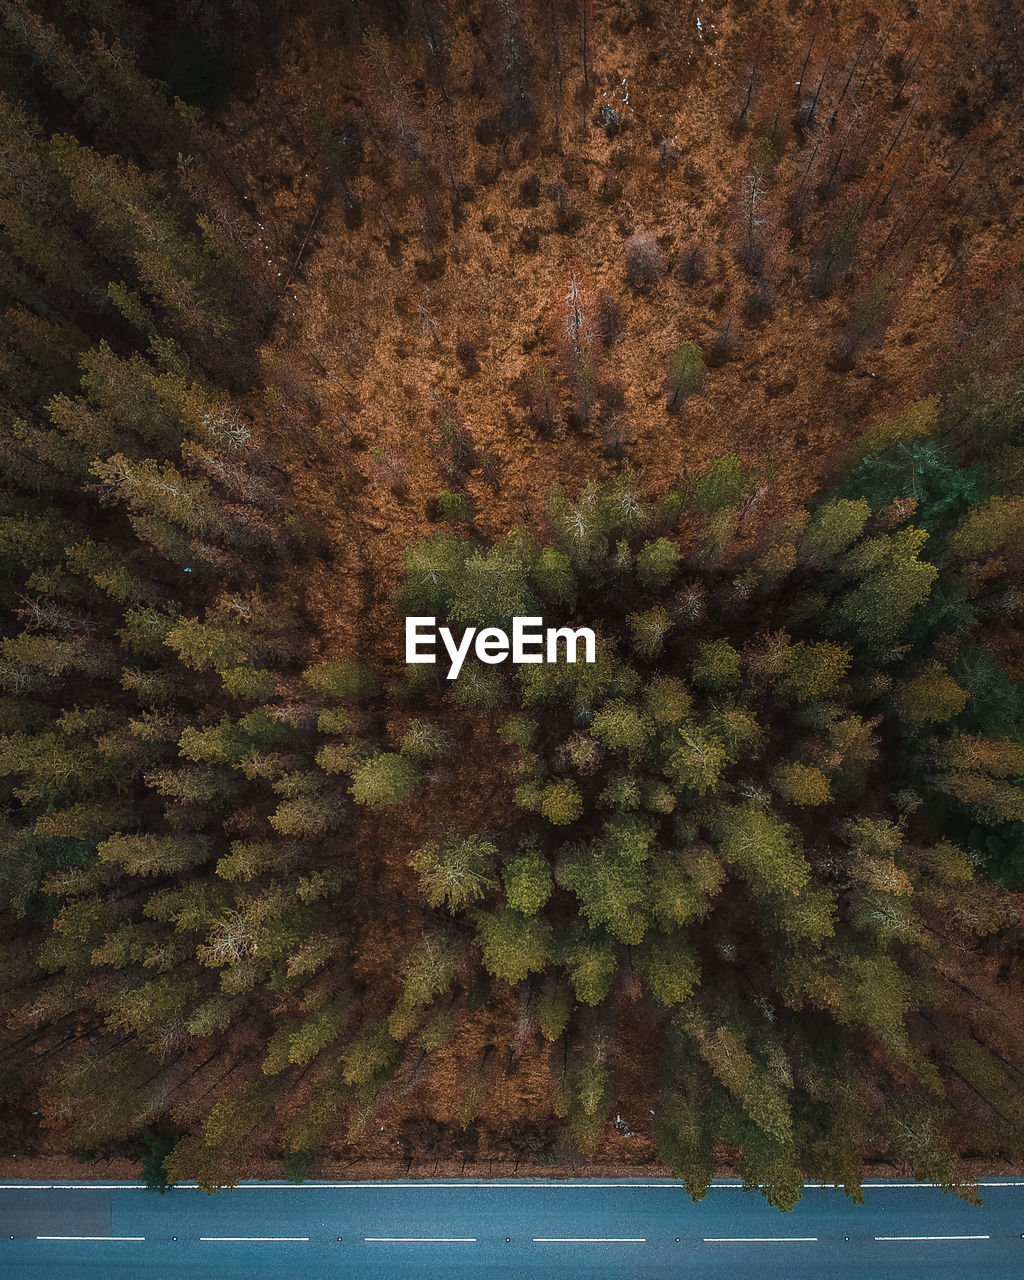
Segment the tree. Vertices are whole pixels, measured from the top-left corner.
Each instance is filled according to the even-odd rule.
[[[1018,496],[994,496],[981,505],[971,510],[951,537],[951,547],[955,554],[963,558],[975,557],[1002,550],[1018,553],[1024,548],[1024,535],[1022,531],[1022,502]]]
[[[767,260],[775,248],[781,230],[778,210],[769,189],[769,174],[766,168],[756,163],[751,169],[742,173],[739,178],[733,223],[736,260],[742,269],[751,276],[758,276],[763,273]]]
[[[865,540],[846,553],[841,568],[850,585],[832,607],[833,627],[851,632],[865,644],[877,648],[896,642],[908,624],[913,613],[928,597],[938,573],[936,566],[918,558],[928,537],[928,531],[911,527],[879,538]]]
[[[678,934],[661,934],[653,933],[648,935],[638,952],[637,964],[654,998],[664,1005],[684,1004],[699,981],[699,971],[689,948]]]
[[[652,732],[650,723],[642,713],[622,698],[608,703],[595,714],[591,726],[591,731],[596,738],[607,746],[610,750],[627,753],[632,762],[643,756]]]
[[[278,834],[310,837],[321,835],[329,829],[335,816],[336,806],[324,795],[309,793],[282,800],[268,820]]]
[[[741,672],[741,655],[725,640],[702,643],[693,664],[691,675],[693,682],[714,692],[718,692],[738,683]]]
[[[385,1021],[367,1023],[345,1047],[341,1054],[342,1078],[345,1084],[367,1090],[389,1078],[397,1067],[401,1048],[392,1037]]]
[[[476,940],[482,949],[484,966],[491,975],[513,984],[520,982],[533,972],[542,971],[550,956],[552,936],[551,926],[534,915],[525,915],[508,906],[491,913],[478,913]]]
[[[828,564],[849,547],[859,538],[871,513],[868,503],[862,498],[855,501],[847,499],[833,499],[823,504],[813,512],[804,532],[801,547],[801,555],[819,565]]]
[[[568,851],[560,861],[556,870],[556,880],[575,894],[580,903],[580,909],[592,929],[604,925],[614,938],[631,946],[641,942],[646,929],[647,876],[642,866],[618,861],[614,855],[599,845],[577,847]]]
[[[684,682],[678,678],[669,676],[653,680],[647,687],[646,698],[647,707],[655,722],[666,724],[678,722],[688,715],[692,706],[692,700]]]
[[[785,671],[779,683],[779,690],[782,695],[799,702],[805,702],[833,695],[839,683],[849,670],[852,659],[850,651],[844,646],[828,642],[807,643],[802,641],[789,647],[787,652]]]
[[[211,845],[209,838],[196,835],[188,836],[144,834],[124,835],[119,833],[101,842],[97,847],[97,854],[102,861],[120,864],[129,875],[144,876],[166,875],[199,865],[210,857]]]
[[[984,822],[1024,822],[1024,788],[1019,784],[1024,771],[1024,744],[1008,739],[990,739],[977,735],[956,732],[947,739],[932,748],[934,775],[934,783],[939,790],[949,795]]]
[[[628,620],[632,635],[632,645],[636,652],[643,658],[650,660],[660,651],[666,636],[673,626],[672,620],[668,612],[661,606],[655,606],[642,613],[629,614]]]
[[[483,897],[498,886],[493,869],[498,850],[492,843],[477,836],[459,837],[452,835],[424,846],[410,858],[410,865],[419,875],[424,895],[431,906],[446,905],[452,913]]]
[[[394,753],[379,753],[353,768],[351,794],[357,803],[377,807],[400,804],[410,797],[420,786],[423,777],[419,767],[406,756]]]
[[[781,894],[799,892],[810,879],[810,869],[790,829],[775,817],[753,806],[724,807],[715,819],[714,829],[719,854],[726,863],[733,863],[757,893]]]
[[[506,863],[503,873],[503,879],[509,906],[524,914],[535,914],[543,907],[550,897],[553,887],[550,869],[545,858],[538,852],[526,851],[515,856]]]
[[[228,285],[236,266],[225,241],[216,235],[210,222],[195,231],[181,224],[174,211],[174,203],[162,195],[158,181],[148,181],[133,164],[117,156],[103,156],[66,135],[56,135],[49,145],[57,166],[68,181],[73,200],[132,261],[144,285],[161,306],[192,333],[204,324],[220,336],[230,332]]]
[[[410,721],[406,727],[401,744],[401,754],[420,760],[431,760],[446,755],[451,750],[451,740],[449,734],[438,725],[428,721],[414,719]]]
[[[665,738],[666,758],[663,773],[681,791],[691,791],[700,796],[716,792],[722,772],[728,761],[728,753],[720,739],[706,728],[690,720],[684,720],[675,726],[673,732]]]
[[[775,784],[781,796],[790,803],[800,806],[815,806],[825,804],[832,798],[828,778],[819,768],[796,761],[788,761],[780,764],[775,771],[774,778]]]
[[[843,367],[852,367],[865,350],[881,341],[894,316],[898,292],[899,281],[895,273],[889,270],[880,270],[868,281],[851,307],[846,330],[837,347],[837,357]]]
[[[642,586],[649,588],[662,588],[668,585],[672,577],[679,558],[679,550],[669,539],[663,537],[645,543],[638,556],[636,565],[637,577]]]
[[[583,811],[583,800],[575,783],[570,778],[551,783],[545,787],[540,797],[540,811],[551,824],[558,826],[567,825],[579,818]]]
[[[465,495],[444,489],[438,496],[438,509],[443,519],[456,523],[463,523],[471,520],[471,510],[469,502]]]
[[[897,712],[902,719],[913,725],[950,720],[964,710],[970,695],[956,683],[949,674],[936,664],[918,673],[903,684],[893,697]]]
[[[570,262],[564,270],[554,322],[554,340],[561,357],[567,378],[575,397],[577,417],[583,422],[589,418],[596,389],[597,338],[601,334],[595,299],[584,279],[582,270],[578,264]]]
[[[348,660],[321,662],[307,668],[303,673],[303,681],[318,693],[338,698],[357,701],[371,697],[379,690],[379,682],[372,670],[360,663]]]
[[[402,999],[404,1003],[415,1006],[428,1005],[450,988],[463,961],[463,950],[455,941],[441,934],[431,932],[424,934],[410,950],[407,956],[404,969],[404,985]]]
[[[569,976],[573,992],[577,1000],[590,1006],[599,1006],[606,998],[620,966],[618,949],[612,940],[597,931],[583,931],[578,929],[573,931],[563,944],[559,957]],[[571,1000],[566,1015],[571,1010]]]
[[[567,985],[556,981],[547,981],[538,996],[536,1006],[536,1016],[542,1033],[546,1039],[553,1041],[563,1034],[568,1024],[572,1010],[572,995]]]

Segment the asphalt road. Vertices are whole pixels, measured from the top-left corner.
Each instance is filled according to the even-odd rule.
[[[222,1280],[414,1277],[419,1280],[495,1277],[597,1277],[619,1280],[785,1280],[860,1277],[869,1280],[1018,1280],[1024,1275],[1024,1181],[994,1180],[981,1183],[982,1207],[968,1205],[929,1185],[890,1181],[867,1184],[865,1206],[852,1206],[840,1190],[809,1185],[794,1212],[782,1215],[729,1181],[715,1183],[702,1203],[694,1205],[678,1181],[551,1181],[323,1183],[249,1183],[212,1196],[185,1185],[161,1196],[129,1183],[0,1183],[0,1275],[9,1280]]]

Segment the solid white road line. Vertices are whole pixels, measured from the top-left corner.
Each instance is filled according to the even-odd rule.
[[[939,1241],[962,1240],[987,1240],[992,1238],[988,1235],[937,1235],[935,1236],[891,1236],[875,1237],[875,1241]]]
[[[704,1237],[702,1242],[709,1243],[767,1243],[818,1242],[818,1237],[750,1237],[728,1238],[710,1238]]]
[[[477,1242],[477,1238],[453,1237],[364,1237],[364,1242],[401,1243],[443,1243],[458,1242],[473,1243]]]
[[[200,1242],[308,1242],[310,1237],[200,1237]]]
[[[106,1242],[117,1241],[140,1242],[144,1241],[146,1237],[123,1237],[101,1236],[67,1235],[36,1235],[36,1239],[42,1241],[97,1241]]]

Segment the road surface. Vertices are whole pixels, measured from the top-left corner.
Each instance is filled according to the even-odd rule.
[[[7,1280],[316,1280],[354,1280],[569,1277],[645,1280],[670,1276],[677,1280],[847,1280],[1020,1280],[1024,1275],[1024,1180],[982,1181],[983,1206],[970,1206],[927,1184],[892,1181],[867,1183],[864,1206],[853,1206],[839,1189],[809,1185],[793,1213],[781,1214],[728,1179],[714,1183],[703,1202],[694,1205],[676,1180],[531,1181],[246,1183],[212,1196],[185,1185],[162,1196],[131,1183],[0,1183],[0,1274]]]

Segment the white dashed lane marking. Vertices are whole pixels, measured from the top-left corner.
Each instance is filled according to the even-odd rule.
[[[875,1237],[874,1239],[881,1242],[914,1241],[988,1240],[992,1238],[988,1235],[938,1235],[936,1236],[893,1236]]]
[[[750,1237],[728,1238],[706,1238],[702,1238],[704,1243],[783,1243],[818,1242],[818,1237]]]
[[[406,1237],[364,1237],[364,1242],[371,1243],[477,1243],[477,1238],[453,1237],[432,1237],[428,1238]]]
[[[646,1238],[533,1238],[533,1243],[647,1243]]]

